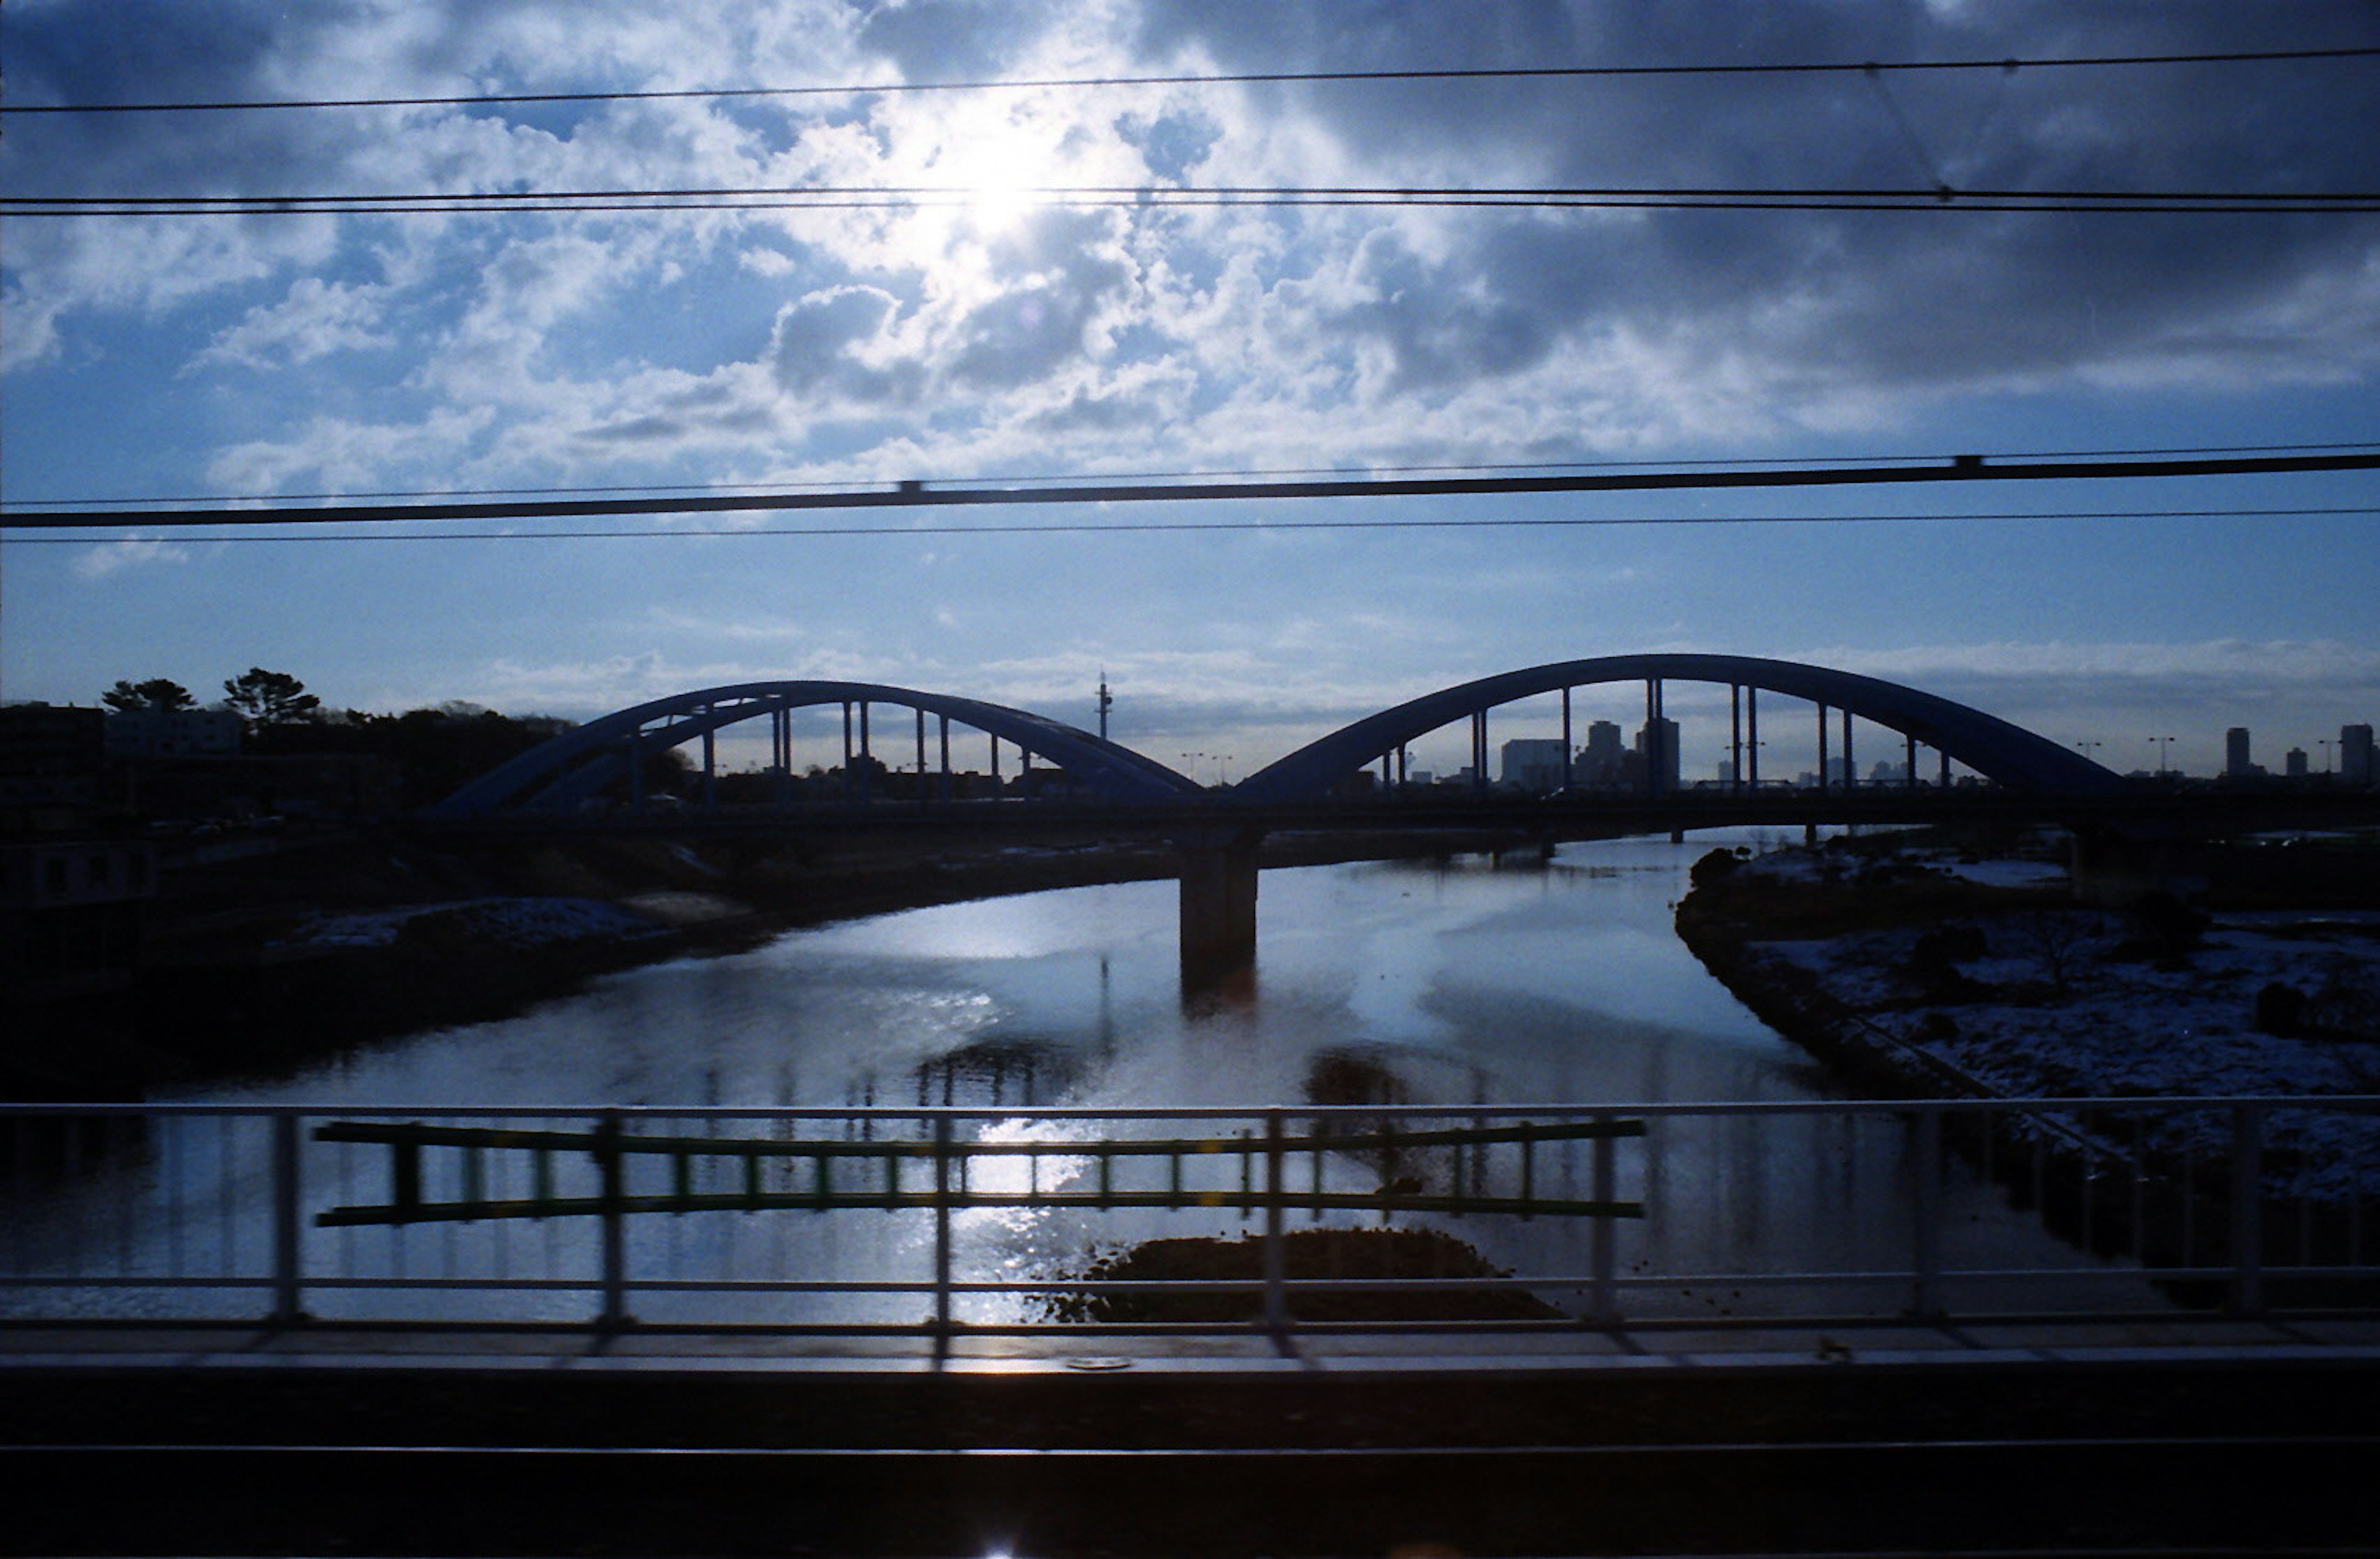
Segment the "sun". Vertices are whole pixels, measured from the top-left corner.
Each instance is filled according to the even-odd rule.
[[[947,106],[929,121],[912,121],[912,129],[922,133],[911,144],[925,153],[916,161],[917,186],[933,193],[926,197],[933,205],[960,216],[979,234],[1010,229],[1042,203],[1045,190],[1063,181],[1059,175],[1070,121],[1028,103],[987,104]]]
[[[982,133],[962,134],[947,143],[939,158],[937,184],[953,192],[978,230],[990,231],[1012,227],[1038,205],[1039,192],[1048,186],[1049,148],[1026,127],[1010,126]]]

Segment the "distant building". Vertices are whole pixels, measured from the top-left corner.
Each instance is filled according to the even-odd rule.
[[[2372,786],[2375,780],[2374,727],[2368,724],[2342,725],[2340,737],[2340,772],[2343,782],[2351,786]]]
[[[2308,754],[2301,748],[2291,748],[2285,756],[2285,773],[2289,779],[2303,779],[2309,776]]]
[[[1681,775],[1679,733],[1677,723],[1665,717],[1659,717],[1646,722],[1637,735],[1636,749],[1651,780],[1651,788],[1664,793],[1679,789]]]
[[[1589,725],[1586,744],[1579,752],[1574,773],[1575,783],[1595,786],[1612,786],[1621,782],[1627,753],[1621,725],[1607,720],[1597,720]]]
[[[100,710],[32,703],[0,707],[0,806],[90,806],[97,801],[104,762],[103,715]]]
[[[101,838],[0,845],[0,982],[20,998],[44,1000],[96,994],[128,988],[137,960],[144,903],[156,893],[155,851],[148,841]]]
[[[2225,737],[2226,759],[2223,773],[2228,778],[2250,778],[2255,772],[2251,757],[2251,733],[2247,727],[2234,727],[2227,730]]]
[[[1561,787],[1567,781],[1565,772],[1566,747],[1560,738],[1514,738],[1503,742],[1500,750],[1502,782],[1533,794],[1542,795]]]
[[[177,710],[140,709],[109,713],[105,720],[105,746],[108,757],[140,760],[234,757],[239,754],[244,720],[237,712],[226,710]]]

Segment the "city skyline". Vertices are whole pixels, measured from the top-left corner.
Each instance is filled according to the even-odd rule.
[[[2368,8],[2313,3],[2275,22],[2224,5],[1775,7],[1749,27],[1734,6],[1411,7],[724,5],[661,26],[637,5],[123,5],[11,6],[0,46],[10,89],[0,177],[13,198],[758,189],[940,189],[935,201],[860,210],[6,216],[0,419],[6,503],[564,488],[939,484],[1018,475],[1866,460],[2379,444],[2380,216],[1989,209],[1972,190],[2326,192],[2380,189],[2379,96],[2367,58],[2059,67],[2053,59],[2380,46]],[[1359,715],[1467,678],[1588,655],[1684,649],[1801,661],[1897,680],[2010,719],[2118,770],[2217,772],[2228,726],[2336,763],[2338,731],[2380,716],[2380,481],[2368,472],[1836,490],[1278,501],[1000,511],[999,523],[1088,529],[1021,535],[974,513],[922,508],[822,536],[802,517],[577,523],[604,538],[460,540],[452,525],[344,542],[144,529],[68,538],[10,532],[0,574],[0,699],[91,702],[116,678],[173,677],[202,697],[252,664],[297,675],[331,707],[386,711],[453,700],[577,720],[695,687],[834,676],[978,696],[1092,728],[1104,670],[1118,741],[1250,770]],[[1893,211],[1036,202],[1039,186],[1132,189],[1951,189],[1954,198]],[[104,116],[27,114],[56,105],[1005,80],[1101,86]],[[1115,78],[1305,71],[2012,60],[2015,69],[1555,79],[1117,83]],[[1681,698],[1684,772],[1708,772],[1707,714]],[[1460,732],[1426,766],[1461,766]]]

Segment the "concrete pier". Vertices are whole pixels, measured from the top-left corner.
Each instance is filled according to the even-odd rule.
[[[1179,940],[1183,990],[1186,995],[1224,987],[1253,967],[1256,954],[1258,835],[1249,831],[1232,829],[1181,841]]]

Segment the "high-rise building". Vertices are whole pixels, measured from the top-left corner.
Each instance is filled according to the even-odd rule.
[[[2227,778],[2247,778],[2253,773],[2251,752],[2249,728],[2234,727],[2227,730],[2225,737],[2226,760],[2223,773]]]
[[[1588,726],[1586,745],[1580,750],[1574,774],[1577,783],[1590,785],[1613,785],[1621,780],[1626,749],[1621,725],[1609,720],[1597,720]]]
[[[2343,782],[2351,786],[2372,786],[2375,780],[2374,727],[2368,724],[2342,725],[2340,736],[2340,772]]]
[[[1500,750],[1502,781],[1530,793],[1542,795],[1561,787],[1566,782],[1564,768],[1566,750],[1563,741],[1558,738],[1516,738],[1504,741]]]
[[[1643,759],[1652,789],[1664,793],[1678,790],[1680,782],[1679,728],[1676,722],[1663,716],[1647,721],[1639,730],[1636,749]]]
[[[2285,756],[2285,773],[2289,779],[2305,779],[2309,773],[2308,756],[2302,748],[2291,748]]]

